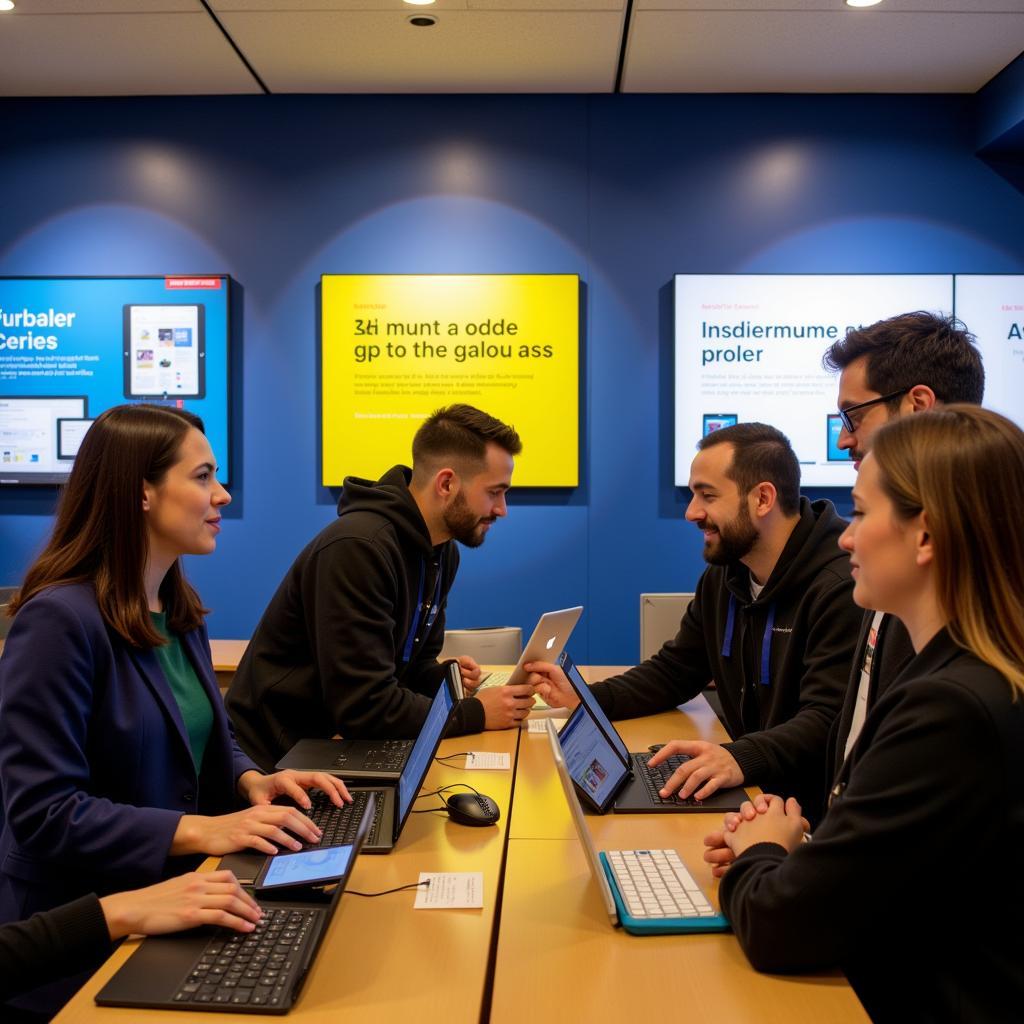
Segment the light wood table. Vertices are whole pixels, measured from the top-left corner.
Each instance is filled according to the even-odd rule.
[[[611,925],[572,823],[545,735],[524,732],[520,743],[490,1019],[493,1024],[543,1024],[568,1020],[599,1021],[680,1018],[728,1023],[868,1021],[863,1009],[842,974],[790,977],[759,974],[752,969],[733,934],[634,937]],[[717,908],[719,887],[703,857],[703,837],[719,825],[722,814],[588,814],[588,826],[598,848],[675,848]],[[701,696],[679,710],[616,724],[630,751],[645,750],[649,744],[674,739],[726,740],[722,725]]]
[[[483,910],[413,911],[414,890],[371,899],[345,895],[291,1018],[305,1024],[363,1020],[448,1024],[604,1021],[670,1014],[720,1022],[867,1021],[862,1009],[841,975],[787,978],[754,973],[732,935],[635,937],[611,926],[590,875],[557,780],[545,735],[513,730],[444,740],[439,755],[475,750],[511,753],[514,772],[465,771],[453,766],[432,765],[424,790],[464,781],[496,799],[504,815],[496,828],[465,829],[431,813],[412,815],[393,854],[360,857],[349,884],[350,890],[376,892],[416,881],[421,871],[484,871]],[[719,820],[717,815],[610,815],[588,818],[599,848],[674,846],[717,905],[717,887],[701,857],[701,839]],[[92,998],[136,946],[127,941],[55,1019],[60,1024],[239,1023],[254,1021],[252,1015],[202,1014],[98,1008]],[[702,697],[685,709],[620,724],[625,741],[634,750],[672,738],[724,739],[719,722]],[[618,671],[611,667],[587,672],[592,680]]]
[[[511,840],[509,845],[490,1024],[562,1024],[566,1021],[658,1021],[678,1019],[730,1024],[867,1022],[868,1018],[842,975],[786,977],[754,973],[732,935],[633,936],[611,926],[577,840]],[[675,836],[665,845],[656,833],[646,836],[650,842],[688,850],[688,843]]]
[[[220,639],[211,639],[210,643],[214,669],[219,687],[222,691],[227,689],[231,682],[240,661],[250,641],[244,640]]]
[[[497,827],[470,828],[453,824],[442,814],[412,814],[392,854],[360,856],[349,881],[349,890],[377,892],[417,881],[421,871],[483,871],[484,907],[478,910],[412,910],[416,890],[369,898],[344,894],[291,1018],[306,1024],[334,1024],[347,1020],[436,1022],[440,1024],[479,1024],[481,1008],[490,973],[495,914],[502,877],[513,771],[468,771],[435,763],[428,774],[424,791],[463,781],[492,796],[503,810]],[[137,945],[127,941],[54,1019],[61,1024],[145,1024],[160,1021],[182,1024],[249,1022],[260,1019],[251,1015],[101,1008],[93,1003],[94,996]],[[438,755],[467,750],[509,752],[514,767],[519,733],[514,730],[444,740]],[[425,797],[416,806],[426,808],[440,799]]]

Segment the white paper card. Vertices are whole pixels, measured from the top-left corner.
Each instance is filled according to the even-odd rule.
[[[483,908],[483,872],[421,872],[419,878],[420,884],[429,880],[430,884],[417,890],[414,909],[467,908]]]
[[[466,757],[465,768],[470,769],[505,770],[511,769],[510,753],[482,752],[469,752]]]

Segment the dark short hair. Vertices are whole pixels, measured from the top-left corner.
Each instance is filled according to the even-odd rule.
[[[515,429],[487,413],[467,404],[454,404],[436,410],[423,423],[414,436],[412,447],[414,469],[425,464],[454,458],[475,463],[483,463],[488,443],[496,444],[514,457],[522,451],[522,443]]]
[[[919,384],[928,386],[942,403],[962,402],[980,405],[984,395],[984,370],[975,339],[962,322],[952,316],[942,317],[923,310],[899,315],[861,328],[852,328],[825,353],[823,364],[832,371],[841,371],[857,359],[866,356],[866,381],[869,388],[881,395],[909,389]],[[889,404],[897,405],[902,395]]]
[[[746,495],[761,482],[771,482],[776,489],[780,507],[787,516],[797,514],[800,506],[800,469],[799,462],[787,437],[774,426],[753,422],[738,424],[716,430],[702,438],[697,446],[702,451],[719,444],[728,443],[733,445],[733,458],[726,475],[736,483],[741,495]]]
[[[50,540],[27,573],[23,584],[8,608],[12,614],[43,589],[51,586],[88,581],[94,585],[98,607],[107,625],[134,647],[151,648],[166,643],[152,624],[146,599],[144,573],[148,555],[148,535],[143,506],[143,484],[159,484],[177,460],[179,450],[190,428],[203,432],[203,420],[186,410],[140,403],[112,407],[99,415],[85,435],[60,498]],[[206,612],[193,588],[186,582],[178,560],[166,574],[159,590],[171,631],[184,632],[199,627]]]

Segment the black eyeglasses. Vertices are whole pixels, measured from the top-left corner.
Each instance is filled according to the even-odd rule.
[[[855,433],[857,428],[850,414],[860,411],[877,404],[885,402],[908,393],[912,389],[908,387],[890,393],[877,398],[838,410],[838,414],[844,427],[848,433]]]

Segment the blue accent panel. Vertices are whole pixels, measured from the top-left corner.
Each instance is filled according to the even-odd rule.
[[[983,152],[988,151],[1013,150],[1019,159],[1024,149],[1024,74],[1024,53],[1022,53],[979,91],[974,98],[976,109],[976,146]]]
[[[279,96],[0,101],[7,146],[0,170],[0,275],[110,275],[220,272],[232,276],[232,493],[215,556],[188,559],[187,570],[210,608],[212,636],[247,637],[294,556],[333,516],[337,494],[319,486],[318,291],[321,272],[564,272],[582,276],[584,335],[580,488],[512,493],[509,518],[495,525],[481,549],[465,550],[446,616],[451,627],[509,623],[530,631],[540,611],[582,603],[588,609],[571,643],[577,663],[623,664],[637,658],[641,591],[691,591],[703,567],[700,534],[683,520],[688,493],[672,484],[672,276],[676,273],[803,272],[1023,272],[1024,196],[975,156],[977,127],[970,98],[894,96]],[[0,491],[0,584],[16,583],[46,535],[55,491]],[[850,505],[844,492],[824,492],[844,510]]]

